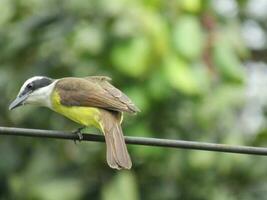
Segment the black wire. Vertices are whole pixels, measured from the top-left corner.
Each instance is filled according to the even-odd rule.
[[[179,140],[163,139],[155,138],[135,137],[131,137],[127,136],[125,139],[126,143],[131,144],[150,146],[155,146],[175,148],[190,149],[198,150],[211,151],[231,153],[247,154],[260,155],[267,155],[267,148],[261,147],[242,146],[238,146],[222,144],[199,142]],[[77,140],[79,139],[78,135],[74,134],[68,131],[54,131],[50,130],[30,129],[20,128],[6,127],[0,127],[0,135],[6,135],[23,136],[32,137],[53,138],[58,139]],[[83,134],[83,141],[91,141],[104,142],[104,136],[97,134]]]

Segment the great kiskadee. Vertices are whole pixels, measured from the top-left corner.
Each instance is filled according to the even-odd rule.
[[[94,76],[79,78],[70,77],[59,79],[53,79],[41,76],[36,76],[29,79],[24,83],[19,92],[16,99],[10,104],[9,109],[11,110],[22,105],[28,104],[48,107],[52,110],[84,126],[93,126],[101,130],[104,134],[106,143],[107,155],[106,154],[108,164],[111,168],[120,169],[131,169],[132,164],[124,139],[121,124],[123,118],[122,114],[123,112],[134,113],[138,112],[139,110],[128,97],[108,82],[112,79],[108,77],[102,76]]]

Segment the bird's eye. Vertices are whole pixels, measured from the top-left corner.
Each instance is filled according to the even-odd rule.
[[[30,82],[27,86],[28,89],[33,89],[33,84],[31,83]]]

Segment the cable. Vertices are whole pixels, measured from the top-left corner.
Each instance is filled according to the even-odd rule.
[[[258,155],[262,155],[267,156],[267,148],[261,147],[242,146],[238,146],[222,144],[199,142],[179,140],[163,139],[155,138],[135,137],[131,137],[127,136],[125,139],[126,143],[131,144],[150,146],[154,146],[175,148],[188,149],[199,150],[220,152],[231,153],[247,154]],[[57,139],[78,140],[78,135],[77,135],[72,132],[66,131],[54,131],[50,130],[30,129],[21,128],[5,127],[0,127],[0,135],[4,135],[23,136],[32,137],[53,138]],[[83,134],[83,141],[91,141],[104,142],[104,136],[97,134]]]

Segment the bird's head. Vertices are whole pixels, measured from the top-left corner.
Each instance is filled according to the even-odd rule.
[[[49,108],[50,100],[50,96],[53,89],[54,84],[55,80],[47,77],[41,76],[37,76],[30,78],[24,82],[15,100],[9,105],[9,109],[11,110],[22,105],[27,104],[37,105],[44,106],[48,106]]]

